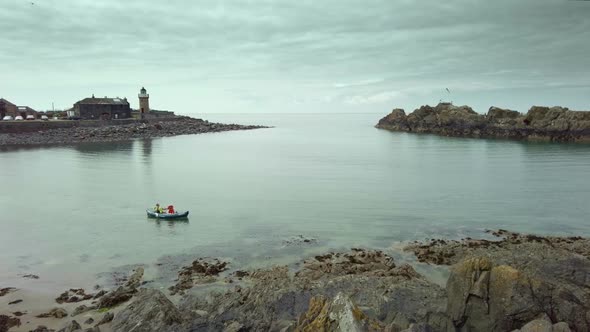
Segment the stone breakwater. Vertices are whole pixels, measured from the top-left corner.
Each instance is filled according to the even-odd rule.
[[[501,138],[536,141],[577,142],[590,142],[590,111],[574,111],[561,107],[547,107],[533,106],[525,115],[516,111],[495,107],[491,107],[486,115],[477,113],[468,106],[456,106],[449,103],[441,103],[434,107],[424,105],[407,115],[403,109],[395,109],[388,115],[380,120],[375,127],[395,131],[419,133],[427,133],[445,136],[483,138]]]
[[[0,133],[0,145],[35,145],[66,144],[88,142],[110,142],[173,136],[237,130],[245,130],[267,128],[263,126],[228,124],[212,123],[205,120],[186,117],[178,117],[169,119],[136,121],[126,124],[111,124],[107,122],[101,126],[88,127],[84,126],[74,126],[63,128],[51,128],[30,132],[24,132]]]
[[[137,268],[124,285],[110,291],[85,296],[84,290],[71,289],[56,299],[56,304],[75,300],[79,306],[70,313],[57,306],[46,314],[59,320],[59,326],[70,327],[80,325],[67,316],[101,314],[104,327],[116,331],[388,331],[590,331],[590,240],[579,237],[543,237],[500,230],[490,233],[492,240],[470,238],[454,241],[440,239],[408,244],[404,250],[415,254],[420,262],[450,267],[446,287],[439,286],[418,273],[412,266],[395,262],[394,258],[382,251],[356,248],[343,252],[332,252],[307,258],[293,270],[285,266],[245,271],[233,270],[230,263],[212,259],[198,259],[178,272],[184,295],[171,296],[178,291],[178,285],[170,287],[168,292],[146,288],[141,280],[144,269]],[[18,326],[21,317],[15,314],[0,319],[5,326]],[[216,285],[208,292],[190,292],[191,287],[202,288],[204,283]],[[5,296],[17,294],[18,290],[8,289]]]

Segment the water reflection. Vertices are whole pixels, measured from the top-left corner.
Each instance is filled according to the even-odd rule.
[[[172,220],[158,219],[148,218],[149,223],[150,222],[154,222],[157,227],[159,228],[163,226],[163,225],[167,226],[172,229],[176,227],[180,227],[180,225],[185,226],[189,225],[189,221],[188,217],[186,218]]]
[[[134,141],[120,141],[118,142],[112,142],[90,143],[84,143],[78,144],[73,146],[74,150],[81,153],[85,155],[96,155],[101,154],[107,152],[114,152],[127,154],[133,150],[133,145]]]
[[[139,140],[135,141],[139,144],[139,149],[141,149],[142,156],[144,161],[151,161],[152,149],[152,139],[141,139],[143,140]]]

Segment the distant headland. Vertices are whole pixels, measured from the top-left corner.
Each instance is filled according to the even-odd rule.
[[[64,111],[56,111],[38,112],[27,106],[18,106],[4,99],[0,99],[0,146],[7,145],[36,145],[69,144],[85,142],[107,142],[193,134],[234,130],[242,130],[267,128],[263,126],[211,123],[205,120],[175,115],[175,112],[151,109],[149,105],[149,95],[143,86],[138,94],[139,102],[139,109],[135,110],[131,108],[127,98],[98,98],[93,95],[74,103],[73,107]]]
[[[523,114],[513,110],[491,107],[486,115],[475,112],[470,106],[456,106],[451,103],[440,103],[434,107],[426,105],[419,108],[407,115],[403,109],[396,108],[391,113],[380,120],[376,126],[378,128],[394,131],[435,134],[443,136],[482,138],[500,138],[535,141],[568,142],[590,142],[590,111],[573,111],[563,107],[552,107],[532,106],[527,113]]]

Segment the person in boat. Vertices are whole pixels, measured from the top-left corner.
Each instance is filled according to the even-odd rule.
[[[169,214],[173,214],[175,213],[173,205],[169,205],[168,208],[168,212]]]
[[[161,207],[160,206],[158,202],[154,208],[154,212],[159,213],[163,213],[164,209]]]

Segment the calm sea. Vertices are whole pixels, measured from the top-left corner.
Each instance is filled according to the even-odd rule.
[[[10,150],[0,150],[0,285],[57,290],[72,286],[92,284],[104,273],[133,264],[152,266],[171,257],[221,256],[239,263],[292,261],[302,255],[334,248],[357,246],[387,248],[398,241],[417,240],[433,237],[457,238],[481,235],[481,230],[501,228],[534,233],[590,236],[590,146],[449,138],[389,132],[372,128],[383,114],[221,115],[200,115],[210,121],[276,126],[271,129],[218,133],[116,143]],[[189,222],[160,222],[148,219],[144,211],[157,202],[191,212]],[[300,235],[317,239],[319,244],[294,248],[283,241]],[[21,277],[29,272],[41,278],[35,282]]]

